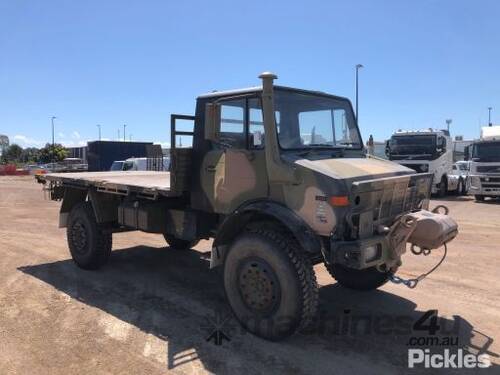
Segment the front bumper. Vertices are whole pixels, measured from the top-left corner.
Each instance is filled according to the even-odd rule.
[[[478,175],[471,175],[470,178],[470,186],[468,191],[470,195],[479,195],[496,196],[500,196],[500,176]]]
[[[349,268],[362,269],[382,266],[386,269],[395,269],[401,265],[401,255],[405,253],[407,242],[418,248],[431,250],[437,248],[454,239],[458,232],[458,227],[455,221],[445,214],[441,214],[424,210],[400,215],[390,227],[381,227],[382,234],[376,235],[369,238],[352,241],[331,241],[331,262],[341,264]]]
[[[349,268],[358,269],[363,269],[388,263],[391,260],[392,250],[387,236],[381,235],[366,239],[353,241],[331,241],[332,254],[331,263],[341,264]]]

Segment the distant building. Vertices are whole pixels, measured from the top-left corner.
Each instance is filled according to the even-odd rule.
[[[82,159],[82,161],[85,165],[87,162],[87,160],[88,146],[83,146],[81,147],[67,147],[65,148],[69,151],[68,152],[67,158],[77,158]]]
[[[86,161],[89,171],[106,171],[110,169],[111,165],[114,161],[121,161],[133,157],[137,158],[144,157],[153,158],[162,157],[162,150],[160,145],[154,145],[153,142],[133,142],[111,141],[94,141],[88,143],[86,154]]]

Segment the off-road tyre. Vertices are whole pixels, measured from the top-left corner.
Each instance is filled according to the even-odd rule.
[[[337,282],[344,287],[361,291],[367,291],[374,290],[385,284],[389,279],[391,272],[380,272],[374,267],[366,268],[368,269],[359,270],[348,268],[339,264],[329,264],[331,265],[326,265],[326,267],[331,276],[336,279]]]
[[[70,252],[75,263],[82,269],[93,270],[97,269],[104,265],[108,260],[112,249],[112,231],[101,226],[97,223],[93,209],[90,202],[82,202],[74,207],[70,212],[67,227],[67,239]]]
[[[163,234],[165,240],[171,249],[172,248],[178,250],[186,250],[190,249],[195,246],[200,241],[198,240],[194,240],[192,241],[180,239],[168,234]]]
[[[246,232],[235,239],[229,249],[224,264],[224,285],[226,296],[235,316],[246,330],[264,339],[275,341],[283,339],[302,329],[308,327],[312,324],[317,313],[318,305],[318,287],[315,274],[311,263],[292,236],[286,233],[264,229],[258,229]]]

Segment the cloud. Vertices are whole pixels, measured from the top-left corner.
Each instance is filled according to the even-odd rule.
[[[18,144],[22,147],[40,147],[42,146],[46,143],[26,136],[24,135],[15,135],[12,139],[14,140],[10,143],[16,143]]]
[[[58,137],[61,138],[65,138],[65,134],[61,132],[58,132]]]
[[[72,138],[76,139],[80,139],[81,137],[78,131],[73,131],[72,134]]]
[[[87,140],[66,140],[62,142],[62,145],[66,147],[80,147],[87,146]]]

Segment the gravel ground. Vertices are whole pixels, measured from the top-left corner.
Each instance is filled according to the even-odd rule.
[[[137,374],[186,373],[246,373],[285,372],[289,374],[318,373],[408,373],[408,351],[412,337],[424,339],[435,337],[441,340],[452,339],[451,345],[432,346],[431,351],[440,352],[447,348],[456,353],[459,347],[473,353],[487,353],[494,365],[488,369],[468,370],[475,373],[498,372],[500,346],[497,339],[500,332],[499,286],[500,202],[475,203],[469,196],[432,201],[431,205],[447,204],[460,227],[460,234],[450,245],[447,259],[442,266],[413,290],[400,285],[388,284],[373,293],[354,292],[338,286],[322,265],[315,266],[320,288],[321,318],[316,329],[277,343],[267,342],[244,333],[229,315],[218,272],[209,270],[206,258],[211,243],[203,240],[194,250],[182,252],[167,248],[162,236],[135,232],[114,235],[113,252],[109,264],[97,272],[84,271],[76,267],[69,257],[64,230],[57,228],[59,204],[45,199],[41,187],[30,177],[0,177],[0,374],[133,373]],[[440,259],[442,252],[438,250],[426,257],[405,254],[399,276],[413,277],[427,270]],[[436,336],[429,336],[428,332],[410,329],[427,310],[438,310],[440,328]],[[207,339],[217,321],[227,317],[222,330],[231,338],[217,345]],[[467,370],[449,369],[445,372],[467,373]],[[412,372],[427,373],[421,365]]]

